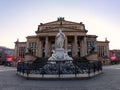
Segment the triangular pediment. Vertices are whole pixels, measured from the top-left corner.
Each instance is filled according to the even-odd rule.
[[[65,28],[62,30],[74,31],[78,30],[76,31],[80,30],[78,31],[86,31],[85,28],[84,24],[80,23],[73,22],[64,20],[58,20],[56,21],[50,22],[42,24],[42,22],[38,27],[38,31],[36,32],[41,32],[52,31],[50,32],[54,31],[58,31],[59,28]]]

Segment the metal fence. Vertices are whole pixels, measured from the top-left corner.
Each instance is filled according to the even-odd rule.
[[[88,78],[89,77],[91,73],[101,72],[102,70],[102,63],[99,61],[83,62],[72,63],[74,62],[72,61],[64,60],[66,61],[56,61],[58,62],[54,61],[49,61],[45,64],[41,65],[39,63],[23,62],[19,62],[17,65],[17,72],[22,74],[24,74],[22,75],[27,74],[27,76],[28,78],[30,74],[38,74],[42,75],[43,78],[44,76],[45,75],[58,75],[60,77],[62,75],[66,75],[64,74],[68,75],[70,74],[75,75],[75,77],[79,74],[88,74]]]

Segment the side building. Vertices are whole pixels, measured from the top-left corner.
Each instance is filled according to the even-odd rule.
[[[38,30],[36,31],[36,35],[32,36],[27,36],[27,41],[25,42],[19,42],[18,39],[15,43],[15,57],[21,56],[20,57],[24,58],[26,53],[30,50],[32,51],[32,54],[38,57],[50,57],[52,53],[55,48],[55,39],[56,35],[59,31],[59,28],[62,28],[62,32],[65,34],[66,38],[64,44],[64,48],[68,51],[68,55],[72,57],[78,56],[81,57],[89,54],[93,51],[97,53],[98,57],[109,56],[109,42],[108,40],[102,41],[97,41],[97,36],[95,35],[89,35],[87,34],[88,30],[86,30],[85,26],[82,22],[78,23],[64,20],[64,18],[59,18],[55,21],[46,23],[40,23],[40,25],[38,25]]]
[[[114,50],[110,50],[109,53],[110,61],[113,62],[120,63],[120,50],[118,49],[112,49]]]
[[[13,56],[14,54],[14,49],[11,49],[6,47],[0,46],[0,64],[5,64],[7,61],[7,56]]]

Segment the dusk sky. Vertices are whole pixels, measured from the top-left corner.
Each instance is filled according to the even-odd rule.
[[[30,35],[35,35],[35,31],[37,30],[39,24],[41,23],[45,23],[57,20],[58,17],[64,17],[65,19],[66,20],[74,22],[79,22],[77,23],[83,22],[88,32],[87,34],[97,35],[98,36],[97,40],[102,41],[104,41],[106,37],[110,42],[109,47],[110,45],[110,49],[120,49],[120,8],[120,0],[0,0],[0,46],[6,46],[4,47],[14,48],[14,43],[18,38],[20,42],[26,41],[26,37]]]

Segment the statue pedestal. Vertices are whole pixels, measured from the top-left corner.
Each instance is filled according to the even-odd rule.
[[[34,61],[37,57],[29,53],[26,53],[25,56],[25,61]]]
[[[67,51],[66,51],[62,48],[58,48],[54,51],[56,52],[53,52],[52,56],[47,60],[52,60],[59,61],[62,60],[60,61],[69,60],[73,60],[70,56],[69,58]]]
[[[64,49],[60,48],[58,48],[58,50],[57,48],[55,52],[56,54],[58,59],[60,59],[60,60],[64,58]]]
[[[88,54],[86,58],[91,61],[91,60],[94,61],[98,61],[98,56],[96,52],[92,52],[94,53]]]

